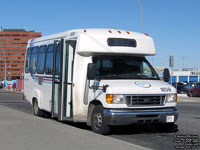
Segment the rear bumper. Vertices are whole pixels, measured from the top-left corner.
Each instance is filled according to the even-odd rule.
[[[162,109],[147,109],[141,110],[131,109],[104,109],[104,117],[108,125],[127,125],[135,123],[165,123],[176,122],[176,121],[178,117],[178,110],[175,108],[164,108]],[[173,118],[171,121],[167,122],[167,118],[170,118],[168,117]]]

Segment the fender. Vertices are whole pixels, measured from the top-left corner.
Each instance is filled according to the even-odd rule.
[[[42,109],[43,105],[42,100],[43,100],[42,93],[37,89],[33,89],[31,95],[32,95],[32,99],[35,98],[37,99],[39,108]]]

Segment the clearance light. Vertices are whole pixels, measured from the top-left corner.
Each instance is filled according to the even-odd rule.
[[[150,36],[146,33],[143,33],[147,36]]]
[[[110,30],[107,31],[110,33],[112,33],[112,31]]]
[[[106,101],[108,104],[112,104],[113,102],[113,95],[111,94],[106,94]]]
[[[87,32],[85,29],[84,32]]]
[[[127,34],[130,34],[130,32],[126,31]]]
[[[72,86],[75,87],[75,83],[72,83]]]
[[[121,34],[121,31],[118,30],[117,32],[120,34]]]

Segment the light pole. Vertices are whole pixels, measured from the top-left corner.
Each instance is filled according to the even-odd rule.
[[[141,21],[142,29],[142,33],[144,33],[144,24],[143,11],[142,7],[141,2],[142,1],[138,0],[139,5],[140,9]]]

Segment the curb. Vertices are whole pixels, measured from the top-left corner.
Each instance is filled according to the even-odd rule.
[[[23,94],[23,92],[19,91],[12,91],[0,90],[0,93],[12,93],[19,94]]]
[[[178,94],[178,97],[188,97],[187,94]]]

